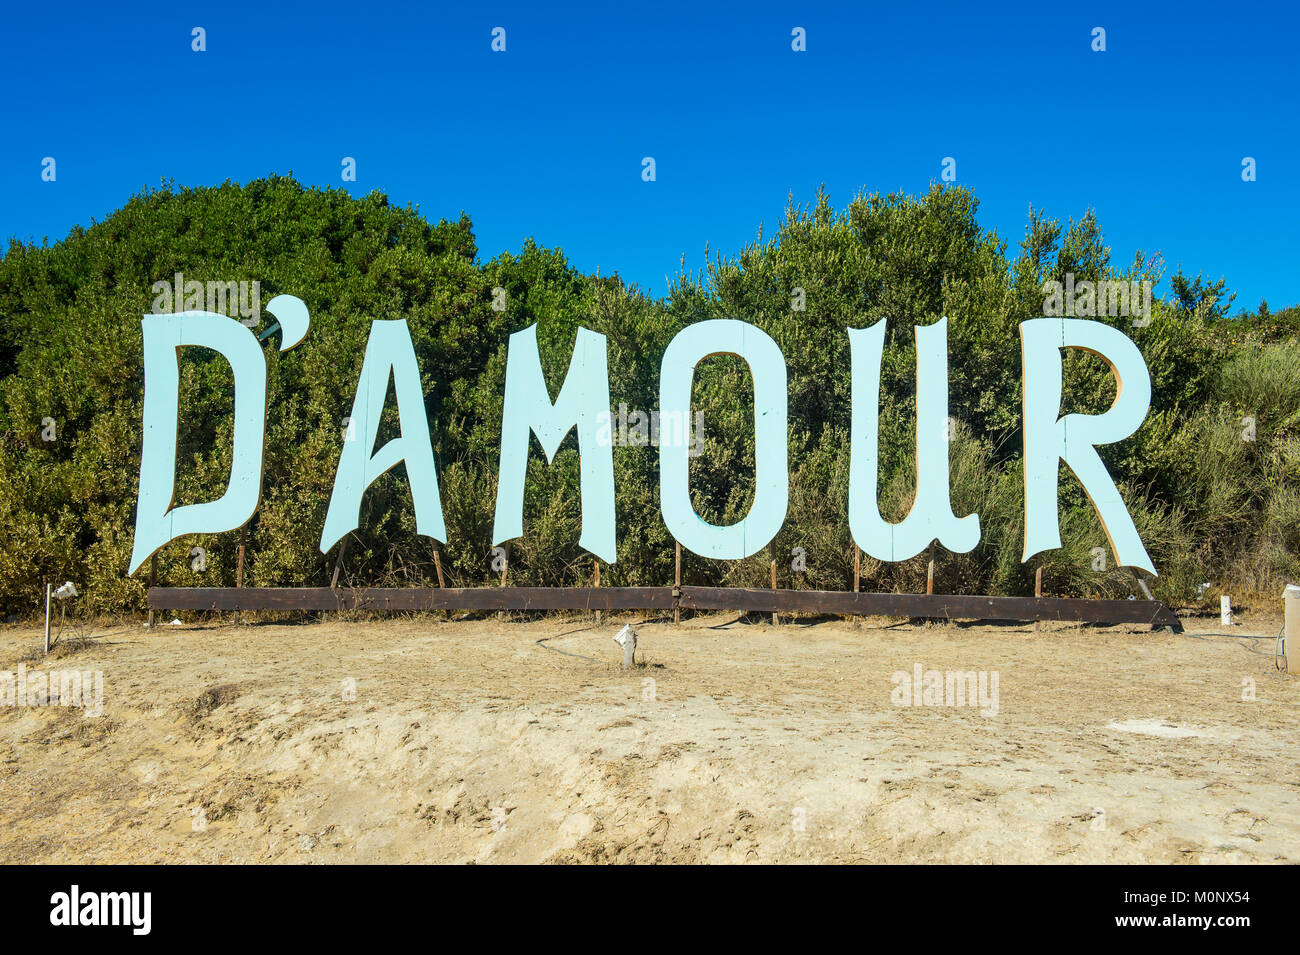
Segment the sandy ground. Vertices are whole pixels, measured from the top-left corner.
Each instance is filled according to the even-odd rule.
[[[782,624],[728,615],[640,625],[639,667],[624,672],[613,636],[621,622],[574,616],[537,621],[413,619],[237,626],[230,622],[145,629],[137,624],[97,629],[93,644],[61,657],[28,659],[27,668],[103,671],[103,715],[57,706],[0,706],[0,862],[967,862],[1300,862],[1300,678],[1275,672],[1272,640],[1196,639],[1135,628],[915,625],[884,620]],[[998,674],[998,706],[897,706],[894,673],[917,666]],[[39,629],[0,627],[0,669],[12,669],[42,641]],[[1276,634],[1278,619],[1244,619],[1241,632]],[[1209,620],[1188,629],[1222,629]]]

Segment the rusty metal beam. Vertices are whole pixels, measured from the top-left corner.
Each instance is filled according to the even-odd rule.
[[[523,611],[582,610],[708,610],[985,620],[1008,621],[1068,621],[1112,624],[1133,623],[1182,630],[1176,616],[1159,601],[923,594],[899,594],[702,587],[581,587],[563,588],[499,586],[466,588],[148,588],[147,599],[149,609],[226,611],[239,610],[299,610],[332,611],[347,609],[406,611],[443,610],[500,610]]]
[[[410,611],[433,610],[570,610],[673,609],[671,588],[600,587],[560,588],[508,587],[445,588],[153,588],[148,591],[148,606],[155,608],[202,610],[305,610],[332,611],[352,609]]]
[[[1016,621],[1048,620],[1105,623],[1138,623],[1179,628],[1177,617],[1159,601],[1109,600],[962,595],[861,593],[830,591],[771,590],[695,587],[682,587],[681,606],[686,609],[705,610],[749,610],[761,612],[844,614],[929,618]]]

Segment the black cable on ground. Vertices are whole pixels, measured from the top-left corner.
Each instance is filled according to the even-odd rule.
[[[598,664],[604,662],[591,657],[558,649],[547,645],[546,641],[557,639],[571,634],[583,632],[594,628],[592,627],[584,627],[536,640],[535,643],[545,649],[559,654],[582,659]]]
[[[1204,639],[1212,637],[1217,637],[1235,640],[1247,640],[1256,641],[1273,639],[1280,640],[1282,633],[1281,629],[1276,637],[1265,635],[1224,633],[1220,632],[1205,632],[1193,633],[1185,631],[1176,635],[1194,639]],[[1256,649],[1253,645],[1237,644],[1249,652],[1259,655],[1268,656],[1270,655]],[[1278,650],[1275,644],[1275,649],[1273,655],[1276,667]]]
[[[548,646],[546,642],[576,633],[584,632],[594,629],[596,625],[578,628],[536,640],[535,643],[545,649],[564,655],[583,659],[598,664],[605,665],[609,661],[604,661],[580,654],[562,650]],[[646,620],[640,620],[633,626],[641,626],[645,624]]]

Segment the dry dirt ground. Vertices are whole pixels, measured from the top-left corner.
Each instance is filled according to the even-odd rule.
[[[55,706],[0,706],[0,862],[479,862],[1253,862],[1300,862],[1300,679],[1274,670],[1273,641],[1177,636],[1138,628],[924,625],[882,620],[781,624],[726,614],[669,624],[574,617],[519,620],[374,619],[297,625],[212,623],[145,629],[138,624],[98,628],[91,646],[41,659],[39,629],[0,627],[0,669],[103,671],[103,715]],[[997,713],[985,706],[896,706],[894,673],[925,669],[998,673]],[[628,621],[640,632],[639,666],[624,672],[612,635]],[[1275,634],[1281,622],[1263,616],[1240,623],[1243,633]],[[1223,629],[1206,620],[1188,629]]]

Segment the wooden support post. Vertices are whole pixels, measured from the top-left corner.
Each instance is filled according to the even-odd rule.
[[[149,588],[152,589],[156,586],[156,553],[150,558]],[[149,609],[146,627],[152,629],[155,622],[155,612],[152,607]]]
[[[439,591],[445,588],[445,582],[441,563],[439,550],[435,542],[433,546],[433,555]],[[444,617],[448,616],[446,613]]]
[[[598,560],[593,560],[593,570],[594,572],[593,585],[596,589],[600,587],[600,568]],[[602,623],[602,614],[599,609],[595,611],[595,619],[598,626]]]
[[[682,582],[682,555],[680,542],[675,542],[675,565],[673,613],[674,624],[680,624],[679,592]]]
[[[237,551],[236,588],[242,589],[243,585],[246,544],[246,525],[240,528],[240,540]],[[236,612],[236,624],[242,624],[242,612]]]
[[[935,545],[932,540],[929,549],[929,558],[927,568],[927,573],[926,592],[927,596],[933,596],[935,562],[934,557]],[[932,619],[926,619],[925,625],[928,629],[936,622]]]
[[[332,575],[330,586],[331,589],[336,589],[338,582],[342,565],[346,552],[348,541],[348,537],[346,534],[341,541]]]
[[[852,591],[858,594],[860,585],[860,566],[861,550],[854,542],[853,582]],[[855,615],[851,617],[851,626],[855,629],[860,626],[860,618]]]
[[[503,553],[500,586],[505,587],[508,573],[508,564],[509,560],[508,545],[502,544],[502,551]],[[497,620],[503,620],[507,617],[504,611],[498,611],[497,616]]]
[[[1036,568],[1035,577],[1035,598],[1042,598],[1042,566]],[[1034,624],[1034,628],[1036,632],[1041,630],[1041,621],[1035,619]]]
[[[777,590],[777,564],[775,554],[774,545],[770,545],[769,549],[771,557],[770,567],[771,587],[773,591]],[[772,614],[772,624],[775,626],[779,625],[779,615],[775,610]]]

